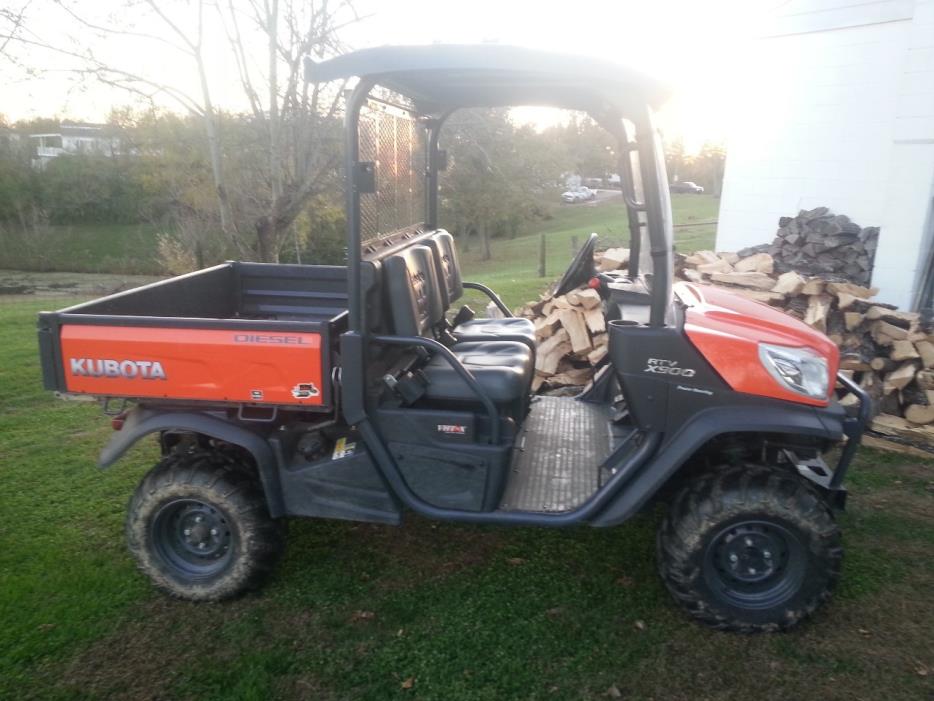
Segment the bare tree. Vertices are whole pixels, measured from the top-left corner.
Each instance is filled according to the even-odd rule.
[[[11,41],[18,37],[26,21],[26,14],[32,0],[28,0],[16,8],[6,7],[0,7],[0,56],[5,56],[7,48]]]
[[[322,91],[322,87],[305,82],[302,63],[306,55],[324,56],[341,51],[337,33],[346,24],[360,20],[349,0],[262,0],[174,3],[169,0],[143,0],[123,6],[121,15],[98,21],[66,0],[54,2],[80,30],[70,41],[43,38],[31,32],[4,31],[0,36],[1,42],[16,42],[28,48],[44,49],[74,62],[73,73],[122,89],[153,104],[167,99],[202,120],[214,183],[219,224],[227,240],[244,256],[253,249],[259,261],[276,261],[289,229],[310,198],[319,193],[338,161],[333,142],[323,131],[334,119],[341,90]],[[223,29],[223,37],[237,73],[241,93],[265,144],[266,157],[251,161],[250,173],[231,173],[225,166],[227,156],[219,129],[220,115],[216,107],[206,57],[206,32],[218,23]],[[128,38],[155,49],[155,57],[170,52],[189,61],[197,77],[197,88],[185,88],[185,82],[137,70],[92,48],[92,38]],[[253,58],[258,44],[263,45],[264,66]],[[17,28],[23,23],[21,12]]]
[[[309,199],[320,192],[325,178],[335,169],[338,154],[328,130],[339,104],[340,91],[332,91],[323,107],[321,85],[307,83],[302,75],[305,55],[321,56],[341,51],[338,32],[345,24],[359,19],[349,2],[332,4],[325,0],[310,3],[299,0],[249,0],[246,18],[265,37],[268,68],[265,77],[267,98],[264,104],[256,87],[257,71],[251,69],[241,29],[241,18],[233,0],[228,0],[225,11],[221,13],[229,45],[234,56],[243,93],[248,99],[256,122],[264,126],[268,139],[266,193],[254,218],[258,255],[263,260],[276,260],[287,231]]]

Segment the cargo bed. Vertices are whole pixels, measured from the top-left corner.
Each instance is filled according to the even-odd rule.
[[[240,405],[251,404],[327,411],[332,408],[330,375],[336,338],[347,326],[347,272],[345,267],[230,262],[53,312],[41,312],[38,323],[40,354],[45,388],[63,393],[169,401]]]

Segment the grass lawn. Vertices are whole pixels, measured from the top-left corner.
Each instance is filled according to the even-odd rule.
[[[852,472],[850,507],[842,518],[847,553],[842,584],[833,602],[795,633],[755,637],[715,633],[691,623],[673,606],[654,573],[654,514],[613,529],[540,530],[467,527],[409,518],[401,528],[335,522],[293,521],[285,559],[265,590],[228,603],[194,605],[164,598],[136,573],[123,544],[122,521],[130,490],[156,457],[148,442],[108,472],[98,471],[93,464],[110,426],[94,405],[60,402],[41,390],[34,327],[38,302],[0,305],[0,699],[444,699],[605,699],[611,687],[625,699],[934,699],[934,464],[863,450]]]
[[[462,263],[467,279],[484,283],[496,290],[508,305],[513,308],[533,299],[564,272],[572,257],[572,238],[581,246],[591,232],[596,232],[604,240],[627,246],[629,237],[625,207],[620,200],[589,205],[567,205],[555,207],[553,219],[534,223],[525,234],[514,239],[493,239],[491,261],[480,260],[479,242],[472,242],[471,250],[465,251],[460,241]],[[716,225],[691,224],[716,221],[720,202],[711,195],[672,195],[673,222],[680,227],[675,230],[676,247],[680,251],[687,252],[714,247]],[[543,233],[546,239],[546,278],[538,278],[539,236]],[[476,312],[486,304],[485,298],[474,293],[467,298]]]

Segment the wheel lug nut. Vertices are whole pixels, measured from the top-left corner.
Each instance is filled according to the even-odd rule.
[[[771,558],[771,554],[770,551],[766,550],[764,551],[763,552],[763,556],[765,559],[769,559]]]
[[[753,542],[752,539],[747,537],[744,542],[747,547],[751,547],[753,546]]]
[[[199,516],[201,515],[195,517],[195,522],[197,523],[201,523],[203,520],[203,516]]]
[[[190,536],[191,532],[191,530],[190,528],[186,528],[185,530],[184,528],[184,535],[186,536]]]
[[[730,554],[729,558],[731,562],[735,562],[734,563],[738,561],[738,555],[734,553],[732,554]]]
[[[212,528],[210,531],[211,536],[215,536],[219,533],[218,532],[216,528]],[[768,556],[767,554],[766,556]]]
[[[755,575],[757,572],[755,568],[749,568],[748,572],[752,575]]]
[[[206,543],[202,542],[201,541],[198,545],[199,550],[200,549],[204,549],[206,547]]]

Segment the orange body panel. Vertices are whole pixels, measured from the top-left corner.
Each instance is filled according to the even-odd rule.
[[[832,391],[839,364],[839,349],[829,338],[796,319],[767,305],[747,299],[720,288],[680,283],[674,288],[678,298],[686,305],[685,332],[692,343],[704,356],[733,390],[746,393],[817,406],[827,406],[830,399],[818,400],[793,392],[782,385],[767,372],[759,358],[759,342],[790,347],[808,347],[828,360],[829,386]]]
[[[239,330],[63,325],[60,336],[66,386],[69,392],[111,396],[287,405],[321,406],[323,401],[321,336],[313,333]]]

